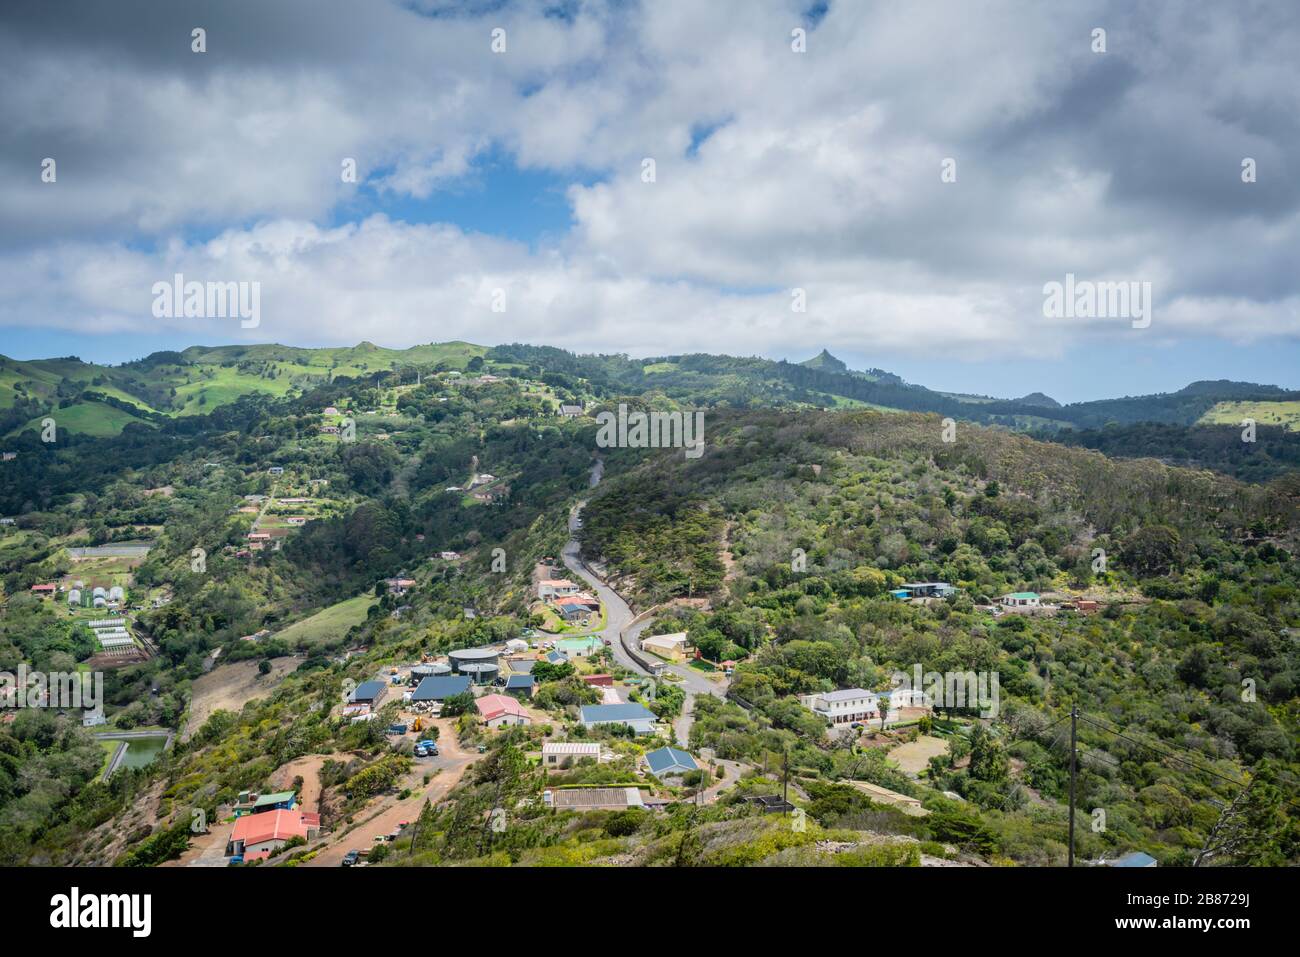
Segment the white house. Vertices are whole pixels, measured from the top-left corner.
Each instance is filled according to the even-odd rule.
[[[1017,592],[1001,596],[997,601],[1005,607],[1040,607],[1041,603],[1039,593],[1031,592]]]
[[[645,639],[640,643],[643,650],[669,660],[683,660],[686,656],[687,634],[683,632],[655,636]]]
[[[569,579],[545,579],[538,582],[537,589],[539,600],[545,601],[555,597],[560,597],[574,595],[581,590],[579,585]]]
[[[547,768],[558,768],[564,766],[565,762],[575,763],[585,758],[590,758],[599,762],[601,751],[600,743],[574,742],[545,743],[542,748],[542,765]]]
[[[832,725],[860,722],[879,718],[881,697],[889,701],[889,714],[896,716],[904,708],[924,708],[930,705],[922,689],[900,688],[877,692],[856,688],[800,696],[801,704],[830,721]]]

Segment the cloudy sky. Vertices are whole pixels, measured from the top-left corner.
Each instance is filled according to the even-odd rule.
[[[640,356],[699,351],[802,359],[825,347],[857,366],[881,366],[929,386],[1011,396],[1038,389],[1065,400],[1175,389],[1196,378],[1233,378],[1300,386],[1300,7],[1291,2],[951,2],[590,2],[516,3],[439,0],[262,0],[63,2],[6,0],[0,14],[0,353],[120,362],[165,347],[249,341],[318,345],[525,341]],[[155,318],[152,287],[179,272],[188,280],[261,283],[261,324],[248,330],[233,318]],[[1151,283],[1151,320],[1044,316],[1044,286],[1069,274],[1085,281]],[[206,52],[193,52],[195,27],[205,30]]]

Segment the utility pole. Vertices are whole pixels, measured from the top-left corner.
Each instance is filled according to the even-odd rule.
[[[1070,779],[1069,800],[1068,867],[1074,867],[1076,786],[1077,770],[1077,723],[1078,711],[1077,704],[1073,704],[1071,712]]]
[[[783,793],[782,791],[783,806],[782,811],[783,815],[788,815],[789,808],[788,795],[789,772],[788,753],[788,749],[783,752],[784,763],[783,774]]]

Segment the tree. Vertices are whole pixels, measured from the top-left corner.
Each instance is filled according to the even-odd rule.
[[[886,722],[890,709],[891,701],[888,695],[882,693],[878,698],[878,706],[880,711],[881,727],[883,732]]]
[[[450,696],[443,701],[441,713],[443,717],[455,717],[472,711],[475,707],[475,699],[471,690],[462,693]]]

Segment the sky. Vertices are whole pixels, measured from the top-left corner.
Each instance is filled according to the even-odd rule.
[[[328,0],[5,2],[0,25],[0,352],[20,359],[63,354],[109,363],[196,344],[275,342],[306,346],[521,341],[637,356],[711,352],[801,360],[825,348],[857,368],[880,367],[932,388],[1011,397],[1038,390],[1064,401],[1175,390],[1193,380],[1227,378],[1300,387],[1300,7],[1285,0],[1215,5],[1089,0],[1063,4],[972,2],[523,2]],[[194,316],[158,304],[158,286],[179,274],[188,282],[257,284],[256,326],[223,311]],[[1053,311],[1049,290],[1070,276],[1077,285],[1122,284],[1133,300]]]

